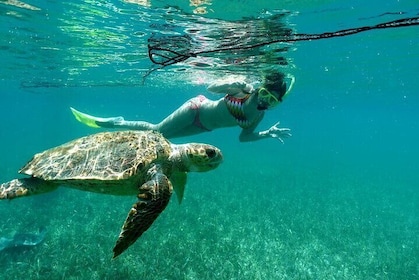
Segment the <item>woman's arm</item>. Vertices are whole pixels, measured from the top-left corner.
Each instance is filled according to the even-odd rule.
[[[221,80],[215,82],[211,84],[207,87],[207,90],[214,93],[221,93],[225,94],[234,95],[241,93],[249,93],[253,91],[253,86],[250,84],[245,82],[245,80],[241,78],[229,78]]]

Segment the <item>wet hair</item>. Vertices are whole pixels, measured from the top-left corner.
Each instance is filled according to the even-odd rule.
[[[273,91],[279,94],[278,99],[278,100],[282,102],[282,98],[285,94],[287,90],[287,86],[285,80],[284,81],[285,75],[283,73],[275,71],[276,72],[270,72],[265,75],[263,83],[265,88],[269,91],[271,92]]]

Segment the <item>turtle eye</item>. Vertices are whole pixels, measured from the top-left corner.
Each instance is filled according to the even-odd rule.
[[[216,151],[213,149],[208,149],[208,147],[205,151],[207,156],[210,158],[212,158],[216,156]]]

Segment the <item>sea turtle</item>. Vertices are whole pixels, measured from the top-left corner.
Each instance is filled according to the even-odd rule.
[[[35,155],[19,172],[32,177],[16,179],[0,185],[0,199],[9,199],[52,191],[61,185],[86,191],[116,195],[137,195],[138,201],[131,208],[121,230],[119,237],[113,250],[113,258],[117,257],[138,239],[150,226],[167,205],[174,188],[180,204],[182,199],[185,185],[187,172],[204,172],[214,169],[222,162],[223,158],[221,151],[216,147],[206,144],[192,143],[176,145],[171,143],[158,132],[150,131],[119,131],[115,132],[102,132],[77,139]]]

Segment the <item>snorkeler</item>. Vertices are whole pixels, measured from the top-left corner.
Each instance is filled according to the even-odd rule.
[[[281,102],[285,95],[289,93],[292,88],[294,81],[294,77],[285,75],[279,72],[272,72],[264,77],[262,86],[255,89],[251,84],[245,82],[244,79],[227,79],[210,85],[208,88],[209,92],[226,94],[223,98],[216,100],[211,100],[202,95],[193,98],[187,101],[158,124],[154,124],[144,121],[127,121],[122,117],[117,117],[105,118],[92,116],[78,111],[73,108],[70,108],[77,120],[89,126],[97,128],[120,128],[138,130],[153,130],[158,131],[168,138],[174,138],[197,134],[214,130],[220,128],[238,126],[242,128],[239,138],[241,142],[254,141],[267,138],[275,138],[283,142],[283,138],[291,137],[290,128],[278,128],[279,122],[274,125],[265,131],[255,132],[256,128],[263,118],[266,110],[273,108]],[[290,80],[287,88],[286,77]]]

